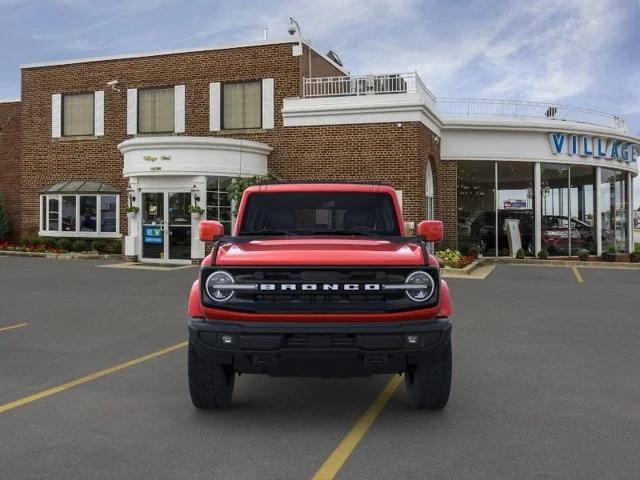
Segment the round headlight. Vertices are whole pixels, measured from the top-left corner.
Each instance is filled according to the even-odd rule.
[[[228,272],[220,270],[213,273],[206,279],[205,288],[207,294],[214,302],[227,302],[234,294],[234,290],[229,288],[223,288],[234,283],[234,279]]]
[[[432,296],[435,290],[435,286],[433,278],[428,273],[421,271],[415,271],[408,275],[405,281],[407,285],[406,294],[410,299],[416,302],[423,302],[429,300]],[[415,288],[410,286],[415,285]]]

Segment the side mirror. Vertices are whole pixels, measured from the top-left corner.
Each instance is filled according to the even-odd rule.
[[[423,238],[426,242],[440,242],[443,238],[443,223],[438,220],[426,220],[419,223],[416,229],[416,235]]]
[[[224,235],[224,227],[220,222],[211,220],[204,220],[199,223],[199,237],[200,241],[206,242],[210,242],[215,240],[215,239]]]

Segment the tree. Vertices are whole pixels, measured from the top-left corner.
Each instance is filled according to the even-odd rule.
[[[228,188],[228,198],[233,202],[234,208],[234,215],[237,214],[238,207],[244,190],[250,186],[260,184],[273,182],[278,180],[278,178],[270,172],[265,175],[258,175],[250,177],[238,177],[234,178]]]
[[[10,226],[9,219],[6,212],[4,203],[3,196],[0,191],[0,240],[3,240],[7,238],[10,232]]]

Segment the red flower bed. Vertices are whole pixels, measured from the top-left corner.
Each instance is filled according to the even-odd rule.
[[[66,253],[66,250],[61,249],[56,247],[50,247],[44,244],[37,244],[17,245],[4,241],[0,243],[0,250],[22,252],[47,253]]]

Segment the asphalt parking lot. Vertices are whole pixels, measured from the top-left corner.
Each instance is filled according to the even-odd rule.
[[[186,371],[186,297],[196,271],[194,267],[164,271],[99,268],[104,262],[0,257],[0,479],[144,479],[311,479],[390,380],[390,376],[345,380],[272,378],[246,375],[238,378],[232,409],[205,413],[194,409],[189,400]],[[409,406],[402,386],[397,389],[336,475],[340,479],[640,479],[640,270],[579,268],[581,283],[571,268],[499,265],[485,280],[450,279],[454,305],[454,367],[451,399],[444,412],[415,411]]]

